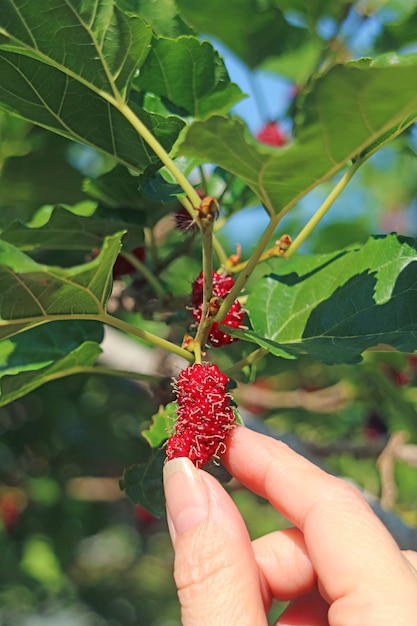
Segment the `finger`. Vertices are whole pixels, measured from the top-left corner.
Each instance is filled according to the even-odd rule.
[[[391,536],[355,488],[321,470],[280,442],[242,427],[238,427],[233,431],[225,458],[225,463],[230,472],[250,489],[264,497],[303,532],[309,556],[321,582],[326,599],[335,600],[358,590],[377,589],[381,591],[381,606],[385,605],[382,598],[391,590],[393,579],[402,580],[402,590],[397,590],[404,599],[415,593],[408,565]]]
[[[329,626],[328,615],[329,606],[320,595],[317,590],[314,591],[291,602],[278,619],[273,626]],[[345,620],[343,623],[347,623]]]
[[[316,575],[310,560],[302,533],[298,528],[290,528],[281,531],[277,531],[254,540],[252,544],[258,568],[263,578],[263,582],[268,594],[265,600],[269,605],[272,599],[283,600],[289,600],[312,591],[316,586]]]
[[[409,550],[405,550],[404,549],[403,554],[410,564],[414,569],[417,577],[417,552]]]
[[[253,626],[266,626],[267,622],[260,587],[259,575],[250,539],[244,523],[234,503],[220,484],[204,471],[196,469],[188,459],[181,458],[170,461],[164,466],[164,481],[170,529],[175,553],[175,577],[180,601],[183,626],[199,626],[203,623],[207,626],[217,626],[221,624],[247,624]]]

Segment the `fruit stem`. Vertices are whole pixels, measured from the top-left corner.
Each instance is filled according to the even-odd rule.
[[[123,101],[117,101],[117,107],[124,116],[151,148],[163,163],[184,191],[195,209],[199,208],[201,200],[194,188],[177,166],[173,160],[152,133],[135,114],[129,106]]]
[[[268,245],[273,234],[276,229],[281,217],[279,214],[273,216],[264,231],[251,255],[242,271],[239,275],[234,285],[229,293],[224,300],[219,310],[212,321],[220,322],[226,317],[227,313],[245,285],[252,272],[255,268],[265,250]]]
[[[207,184],[207,182],[204,170],[202,165],[199,165],[198,167],[198,171],[199,171],[202,188],[204,195],[208,195]]]
[[[200,224],[199,223],[196,219],[196,215],[194,206],[193,205],[190,201],[187,196],[178,196],[178,200],[181,204],[188,212],[193,221],[196,223],[199,228],[201,228]]]
[[[200,342],[196,341],[194,343],[194,351],[195,363],[197,364],[201,364],[202,362],[202,353],[201,346]]]
[[[273,246],[264,252],[263,252],[258,261],[258,263],[272,258],[276,258],[283,257],[283,254],[278,244],[274,244]],[[229,261],[226,266],[227,271],[234,274],[240,272],[247,266],[248,260],[245,260],[235,265],[231,265]]]
[[[228,258],[222,246],[216,237],[213,234],[212,240],[212,244],[218,258],[219,262],[222,267],[226,267],[228,263]]]
[[[214,215],[210,214],[200,219],[202,238],[202,260],[203,282],[203,302],[202,313],[195,340],[195,349],[196,361],[198,357],[201,363],[201,352],[205,345],[212,322],[208,315],[209,311],[208,307],[209,301],[212,295],[213,245],[213,233]]]
[[[296,252],[305,240],[324,216],[345,188],[352,178],[361,164],[362,164],[362,160],[358,159],[351,166],[338,182],[325,200],[293,241],[283,256],[288,259]]]

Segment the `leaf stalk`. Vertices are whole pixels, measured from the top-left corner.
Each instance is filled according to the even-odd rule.
[[[220,323],[225,318],[230,308],[244,287],[248,279],[252,273],[268,245],[273,234],[276,229],[281,218],[280,214],[276,214],[269,222],[250,257],[231,290],[224,300],[219,310],[212,320]]]
[[[201,200],[193,186],[184,175],[163,147],[145,125],[135,114],[129,106],[123,101],[117,101],[117,107],[124,116],[151,148],[160,159],[187,195],[192,205],[196,210],[200,207]]]
[[[363,161],[359,159],[351,165],[351,166],[338,182],[319,208],[293,241],[283,256],[286,258],[291,258],[325,215],[353,177]]]

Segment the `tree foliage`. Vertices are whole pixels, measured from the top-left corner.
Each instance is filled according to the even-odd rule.
[[[109,397],[102,404],[98,397],[108,384],[115,394],[144,399],[130,413],[135,427],[130,429],[131,447],[125,459],[119,450],[111,462],[111,477],[123,475],[121,486],[132,500],[158,516],[163,510],[160,474],[164,444],[174,412],[169,381],[150,369],[110,364],[103,339],[111,326],[131,338],[131,347],[146,346],[149,361],[173,353],[177,365],[163,372],[170,376],[202,352],[239,383],[235,395],[244,410],[268,418],[270,427],[291,431],[315,445],[348,440],[350,446],[370,444],[368,429],[376,425],[378,446],[400,427],[416,438],[416,366],[417,330],[415,193],[417,96],[416,3],[388,2],[376,9],[366,2],[258,0],[201,3],[194,0],[68,0],[64,2],[3,0],[0,23],[0,400],[5,421],[4,494],[13,483],[21,498],[20,511],[30,510],[28,489],[16,475],[24,474],[18,450],[22,442],[48,460],[48,477],[62,490],[70,451],[41,445],[16,417],[27,402],[47,404],[68,385],[67,411],[53,417],[51,407],[37,413],[45,431],[70,428],[81,397],[98,415],[118,413]],[[206,345],[208,330],[201,321],[198,330],[190,313],[191,284],[203,268],[233,275],[234,287],[210,322],[221,323],[237,298],[245,310],[245,329],[222,326],[236,341],[217,349]],[[296,389],[331,394],[333,410],[311,405],[287,406],[283,397]],[[356,478],[363,476],[363,464],[329,453],[329,465]],[[281,131],[284,145],[261,142],[259,131],[268,124]],[[402,467],[400,495],[412,521],[408,470]],[[215,201],[219,204],[219,218],[206,229],[201,206],[214,213]],[[85,448],[101,446],[98,426],[84,437]],[[98,471],[81,453],[78,461],[81,474]],[[237,78],[228,76],[227,62],[231,55],[241,68]],[[251,76],[253,95],[247,99],[243,77]],[[116,429],[102,434],[106,453]],[[379,479],[373,463],[371,489],[379,490]],[[253,107],[249,116],[238,115],[247,101]],[[203,289],[206,303],[212,294],[209,280]],[[274,95],[266,94],[265,78],[273,85]],[[97,452],[98,468],[103,464],[104,452]],[[132,623],[119,615],[114,623]]]

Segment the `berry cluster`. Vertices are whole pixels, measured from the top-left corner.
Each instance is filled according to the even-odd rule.
[[[177,419],[175,426],[175,431],[168,440],[166,450],[167,458],[188,457],[198,467],[202,467],[209,461],[217,458],[225,451],[227,438],[231,430],[235,425],[235,416],[230,404],[230,395],[227,390],[228,377],[219,370],[215,364],[204,363],[192,365],[181,371],[175,386],[175,391],[178,400]]]
[[[235,300],[222,322],[214,322],[210,329],[208,340],[213,347],[220,347],[231,343],[239,339],[232,337],[219,328],[220,324],[232,328],[243,328],[244,312],[238,300]],[[193,307],[192,314],[196,321],[200,322],[202,316],[203,306],[203,287],[204,277],[202,271],[193,283],[191,301]],[[220,298],[224,298],[230,291],[235,283],[231,275],[225,274],[220,274],[214,271],[212,272],[213,296]]]

